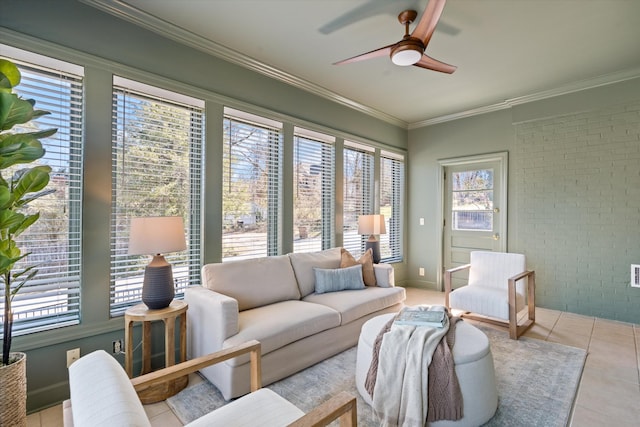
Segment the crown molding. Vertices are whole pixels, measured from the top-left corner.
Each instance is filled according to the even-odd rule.
[[[247,56],[154,16],[125,3],[121,0],[79,0],[81,2],[183,44],[220,58],[231,63],[238,65],[345,106],[396,126],[410,130],[446,122],[511,108],[515,106],[623,81],[640,78],[640,68],[631,69],[574,82],[552,89],[518,97],[507,99],[501,102],[409,123],[388,114],[367,106],[322,87]]]
[[[79,0],[81,2],[156,33],[180,43],[212,55],[234,64],[241,66],[292,86],[306,91],[402,128],[407,129],[408,123],[393,116],[367,106],[315,84],[240,53],[178,26],[170,23],[132,6],[127,4],[120,0]]]
[[[554,97],[625,81],[640,78],[640,68],[634,68],[578,81],[549,90],[539,92],[519,97],[508,99],[502,102],[441,116],[428,119],[418,122],[410,123],[407,128],[410,130],[460,119],[511,108],[515,106],[542,100]]]

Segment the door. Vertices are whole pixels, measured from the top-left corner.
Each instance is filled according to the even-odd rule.
[[[482,156],[449,161],[441,164],[443,169],[443,246],[443,271],[456,266],[468,263],[470,252],[474,250],[506,251],[506,152],[496,158]],[[466,281],[465,274],[459,274],[453,284]]]

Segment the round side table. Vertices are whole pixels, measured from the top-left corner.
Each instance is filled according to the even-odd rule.
[[[181,300],[173,300],[167,308],[151,310],[144,304],[139,304],[130,308],[125,311],[125,369],[129,377],[133,377],[133,326],[136,321],[142,322],[142,367],[141,374],[151,373],[151,322],[160,320],[164,322],[165,336],[165,368],[175,364],[175,320],[180,317],[180,362],[186,361],[186,313],[189,305]],[[188,382],[188,376],[184,376],[149,389],[138,394],[142,403],[147,404],[164,400],[185,388]]]

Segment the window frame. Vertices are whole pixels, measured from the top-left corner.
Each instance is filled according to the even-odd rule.
[[[200,270],[202,263],[201,243],[202,213],[202,178],[204,171],[204,101],[156,86],[114,75],[112,91],[112,207],[110,223],[110,237],[111,245],[109,313],[112,318],[122,315],[126,309],[141,302],[142,284],[144,268],[149,261],[149,256],[133,256],[126,253],[130,218],[137,216],[182,216],[185,224],[187,251],[167,255],[166,259],[173,265],[176,297],[181,298],[186,287],[200,284]],[[182,161],[188,163],[185,180],[182,184],[189,192],[185,206],[176,206],[177,212],[169,205],[176,201],[165,201],[153,207],[136,207],[137,211],[144,211],[142,215],[137,214],[132,206],[122,205],[121,197],[132,189],[122,185],[128,175],[135,177],[136,171],[123,175],[119,170],[119,162],[123,161],[128,146],[135,147],[134,137],[145,140],[145,132],[154,133],[154,123],[163,132],[177,131],[176,135],[154,135],[154,149],[160,150],[162,143],[168,146],[162,153],[166,157],[180,150],[167,148],[181,139],[188,144],[188,153]],[[143,116],[141,131],[137,134],[133,128],[126,129],[125,120],[133,118],[128,111],[143,106],[148,106],[160,110]],[[144,187],[147,181],[140,177],[152,173],[153,165],[138,165],[142,168],[136,172],[144,188],[133,189],[143,195],[157,187]],[[155,165],[155,171],[161,176],[162,166]],[[177,115],[189,116],[180,120],[173,122]]]
[[[297,127],[294,130],[294,157],[293,198],[294,202],[293,211],[293,233],[294,239],[293,252],[313,252],[328,249],[334,247],[335,225],[335,183],[336,179],[335,156],[335,138],[328,135]],[[297,221],[296,202],[301,193],[311,195],[314,189],[309,188],[307,192],[301,186],[303,179],[312,185],[314,181],[319,181],[320,216],[314,220],[319,221],[320,241],[316,242],[302,236],[301,227],[313,228],[312,224],[301,224]],[[304,162],[309,163],[309,171],[301,171],[304,166]],[[298,243],[296,246],[296,229],[298,229]]]
[[[354,257],[358,257],[364,253],[368,236],[364,235],[356,235],[352,238],[353,230],[357,233],[357,221],[359,216],[373,213],[375,198],[374,190],[375,180],[375,149],[369,146],[345,140],[343,152],[343,247],[351,253]],[[348,167],[354,167],[354,174],[357,167],[362,173],[363,180],[360,184],[362,190],[357,194],[354,193],[353,201],[349,196],[349,187],[350,183],[347,171]],[[350,165],[347,152],[351,152],[357,156],[361,156],[361,164],[356,164]],[[346,217],[349,215],[353,216],[353,221]],[[350,204],[354,204],[353,209],[349,209]]]
[[[390,186],[391,197],[391,204],[390,208],[392,215],[385,215],[386,228],[387,233],[380,236],[381,254],[381,262],[391,263],[404,261],[403,246],[405,181],[405,165],[404,156],[399,154],[387,151],[381,151],[380,156],[380,206],[381,213],[388,210],[382,203],[384,198],[382,193],[386,186]],[[390,182],[386,183],[387,179],[385,171],[385,165],[392,169],[389,171],[389,177]]]
[[[31,130],[35,127],[44,129],[57,128],[58,132],[50,137],[40,140],[46,151],[45,156],[32,164],[47,164],[52,166],[51,179],[47,188],[60,186],[55,192],[32,203],[52,207],[54,214],[48,221],[46,212],[39,208],[41,218],[16,240],[24,252],[32,252],[24,261],[29,265],[34,263],[33,259],[41,245],[29,247],[33,242],[54,241],[48,237],[44,239],[35,230],[51,222],[58,223],[61,218],[66,221],[66,228],[56,231],[46,230],[46,236],[57,235],[66,237],[57,240],[66,246],[64,252],[51,247],[48,252],[41,254],[43,260],[36,262],[38,274],[24,285],[15,297],[12,306],[14,321],[12,332],[14,337],[80,324],[81,315],[82,241],[82,211],[84,130],[84,68],[71,63],[9,46],[0,44],[2,56],[14,62],[21,71],[22,80],[14,90],[19,96],[36,100],[35,108],[51,113],[35,119],[25,126],[15,126],[13,130]],[[3,331],[2,318],[3,314],[0,307],[0,334]],[[4,286],[0,292],[4,299]],[[62,262],[57,268],[53,265]],[[0,306],[5,306],[2,299]]]
[[[281,253],[281,238],[283,203],[283,174],[284,140],[283,123],[272,119],[225,106],[223,120],[223,177],[221,181],[223,202],[221,211],[222,225],[222,262],[278,255]],[[229,204],[239,196],[231,189],[232,177],[246,181],[249,186],[255,186],[253,190],[248,191],[248,199],[241,202],[243,206],[237,205],[235,212],[225,206],[228,200]],[[253,165],[243,164],[241,158],[248,160],[247,152],[251,147],[239,147],[244,141],[254,145],[253,149],[262,156],[257,161],[252,158]],[[247,226],[260,227],[261,220],[265,222],[266,230],[264,237],[256,238],[259,231],[252,236],[245,232],[250,231]],[[255,174],[262,170],[265,188],[260,189],[260,179],[246,179],[245,173]],[[255,201],[260,198],[264,199],[262,207]],[[229,237],[235,231],[237,238]]]

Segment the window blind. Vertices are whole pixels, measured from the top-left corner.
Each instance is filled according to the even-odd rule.
[[[140,303],[145,266],[150,262],[150,256],[128,256],[128,244],[130,220],[134,217],[153,216],[183,216],[188,250],[164,256],[172,265],[177,297],[181,296],[186,286],[200,284],[201,250],[201,179],[203,163],[203,102],[158,88],[154,88],[121,78],[114,78],[112,106],[112,200],[111,233],[110,311],[112,316],[121,315],[128,306]]]
[[[40,212],[40,219],[17,239],[23,253],[31,253],[24,261],[16,264],[16,270],[23,266],[37,264],[38,274],[25,284],[13,300],[14,321],[13,332],[15,336],[71,325],[78,324],[80,319],[81,213],[83,141],[83,68],[34,54],[29,54],[29,59],[39,63],[28,63],[12,58],[21,71],[22,81],[14,90],[23,98],[36,100],[35,108],[51,112],[23,126],[16,126],[12,129],[20,132],[58,128],[57,134],[41,140],[47,154],[35,163],[51,166],[52,170],[50,182],[47,188],[56,191],[29,204],[26,210],[30,213]],[[4,306],[3,299],[0,303],[0,331]],[[12,171],[5,171],[5,176],[11,176]],[[19,53],[16,48],[9,51]],[[16,168],[26,167],[17,164]],[[4,286],[0,292],[4,294]]]
[[[335,174],[335,155],[333,139],[327,136],[322,140],[322,135],[309,135],[309,131],[301,129],[296,131],[294,138],[294,180],[293,185],[294,215],[294,252],[314,252],[333,247],[334,224]]]
[[[403,230],[402,229],[404,186],[404,157],[382,151],[380,158],[380,213],[385,216],[387,234],[380,235],[381,262],[397,262],[403,260],[402,243]]]
[[[223,179],[223,223],[222,260],[253,258],[280,254],[279,236],[282,184],[283,141],[282,124],[275,121],[230,109],[225,109],[224,128]]]
[[[359,145],[350,145],[345,140],[345,147],[343,151],[344,177],[343,228],[343,247],[356,257],[360,256],[364,251],[365,242],[369,237],[358,234],[358,216],[365,214],[371,214],[373,210],[374,153]]]

